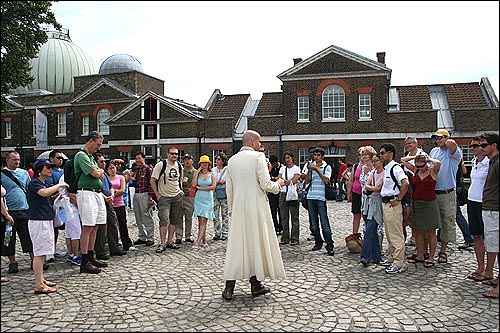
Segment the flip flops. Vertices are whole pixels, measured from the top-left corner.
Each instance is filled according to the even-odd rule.
[[[488,279],[481,281],[483,284],[495,287],[498,285],[498,279]]]
[[[439,252],[438,255],[438,262],[441,263],[446,263],[448,262],[447,255],[445,252]]]
[[[499,298],[499,294],[494,292],[495,291],[491,290],[489,291],[488,291],[482,294],[484,297],[489,298]]]
[[[475,281],[482,282],[486,281],[495,279],[492,277],[487,277],[483,275],[479,274],[476,275],[471,278]]]

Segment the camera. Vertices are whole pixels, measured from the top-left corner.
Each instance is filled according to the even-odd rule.
[[[363,193],[368,196],[369,196],[374,192],[372,191],[364,190]]]

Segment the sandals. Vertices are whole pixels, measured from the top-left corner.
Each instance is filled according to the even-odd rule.
[[[416,259],[418,255],[416,254],[418,253],[414,253],[410,255],[409,254],[406,258],[409,260],[413,260]],[[425,253],[424,256],[424,260],[427,260],[429,257],[429,253]],[[422,260],[421,262],[423,262]]]
[[[166,245],[159,244],[156,250],[156,253],[161,253],[165,251],[167,247]]]
[[[435,266],[435,263],[430,261],[425,261],[424,263],[424,267],[426,268],[430,268]]]
[[[175,249],[180,249],[180,246],[174,243],[175,242],[171,242],[167,244],[166,243],[166,248]]]
[[[57,289],[52,287],[50,287],[46,285],[45,285],[40,288],[36,287],[34,289],[34,293],[37,294],[47,294],[52,293],[57,291]]]
[[[499,282],[498,278],[494,279],[489,280],[491,279],[489,279],[482,281],[483,284],[488,285],[494,287],[496,287],[498,284],[498,280]]]
[[[50,287],[54,287],[57,285],[55,284],[57,283],[46,280],[43,280],[43,282],[46,286]]]
[[[482,282],[492,280],[495,278],[493,277],[488,277],[481,274],[478,274],[471,278],[475,281]]]
[[[447,254],[444,252],[439,252],[438,255],[438,262],[441,263],[446,263],[448,262],[447,258]]]
[[[410,260],[409,258],[408,263],[414,263],[412,264],[420,263],[424,263],[425,261],[425,259],[421,260],[422,259],[413,258],[411,259]]]

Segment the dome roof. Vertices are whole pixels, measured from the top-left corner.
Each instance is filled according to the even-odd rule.
[[[143,73],[143,69],[141,63],[134,57],[130,55],[126,54],[116,54],[107,58],[101,65],[99,70],[99,74],[104,74],[121,73],[131,71],[135,71]]]
[[[30,60],[30,64],[32,67],[31,74],[34,78],[34,81],[26,87],[20,87],[14,90],[14,93],[19,94],[27,93],[35,91],[48,91],[54,93],[65,93],[74,91],[74,86],[73,77],[77,76],[97,74],[97,68],[91,57],[71,41],[68,30],[64,29],[61,31],[47,31],[48,37],[48,41],[42,45],[38,53],[38,57]]]

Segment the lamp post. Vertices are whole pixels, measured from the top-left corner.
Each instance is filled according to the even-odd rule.
[[[200,131],[197,133],[198,145],[198,159],[201,155],[201,139],[203,138],[204,134],[202,131]]]
[[[279,128],[278,130],[277,128],[277,134],[279,137],[279,153],[280,159],[282,158],[283,154],[283,146],[282,137],[284,132],[283,129]]]

